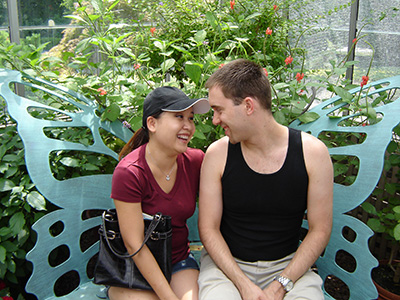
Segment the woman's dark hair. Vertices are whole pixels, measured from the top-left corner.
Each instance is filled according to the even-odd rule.
[[[120,160],[132,151],[142,145],[148,142],[149,139],[148,130],[143,128],[139,128],[135,133],[128,142],[122,149],[119,154],[119,160]]]
[[[146,143],[149,141],[149,133],[147,128],[141,127],[141,128],[137,130],[130,140],[128,142],[122,149],[119,154],[119,160],[120,160],[127,155],[132,151],[137,148]],[[161,111],[152,116],[156,119],[158,119],[162,113],[162,111]]]

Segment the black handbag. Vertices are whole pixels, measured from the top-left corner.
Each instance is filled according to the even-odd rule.
[[[133,254],[129,254],[125,248],[119,228],[116,209],[110,209],[103,212],[102,217],[102,223],[99,230],[100,240],[99,256],[94,271],[94,283],[109,286],[115,286],[127,288],[147,290],[153,290],[142,275],[133,261],[132,257],[138,253],[142,248],[145,243],[154,256],[166,278],[170,283],[172,266],[171,251],[172,234],[171,217],[158,213],[153,216],[145,214],[143,214],[145,227],[145,235],[143,243],[139,249]]]

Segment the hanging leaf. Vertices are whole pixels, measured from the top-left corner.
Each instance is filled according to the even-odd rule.
[[[15,185],[12,180],[0,178],[0,192],[3,192],[11,190]]]
[[[154,46],[158,48],[162,51],[166,50],[165,49],[165,43],[159,42],[161,41],[156,40],[155,42],[154,40]]]
[[[185,65],[185,71],[189,78],[190,78],[197,86],[199,82],[201,77],[202,71],[201,67],[197,64],[194,64],[190,62],[187,62]]]
[[[385,183],[385,188],[386,192],[390,194],[390,195],[394,195],[396,193],[396,189],[397,185],[396,183]]]
[[[164,74],[165,73],[169,70],[169,69],[173,67],[175,63],[175,59],[171,58],[172,59],[169,59],[165,61],[161,64],[161,68]]]
[[[372,230],[376,232],[381,233],[385,232],[385,226],[381,224],[381,222],[379,220],[375,219],[369,219],[367,222],[367,224]]]
[[[112,5],[111,4],[109,8],[107,8],[107,11],[111,11],[120,1],[121,0],[116,0]]]
[[[0,245],[0,263],[4,263],[6,258],[6,252],[7,252],[5,248],[4,247]]]
[[[36,191],[33,191],[27,195],[27,201],[30,206],[35,209],[40,211],[41,210],[46,210],[45,203],[46,202],[44,198],[41,194]]]
[[[22,212],[17,212],[10,218],[9,223],[10,228],[13,234],[13,235],[17,235],[22,229],[25,224],[25,220],[24,215]]]
[[[108,120],[112,122],[117,120],[120,115],[120,107],[114,102],[108,106],[102,114],[101,119],[103,121]]]
[[[299,121],[300,121],[305,124],[312,122],[320,118],[319,114],[314,112],[306,112],[298,117]]]
[[[213,13],[209,11],[209,12],[206,13],[206,18],[207,20],[214,30],[218,30],[221,34],[221,30],[219,26],[218,27],[218,22]]]
[[[394,234],[393,234],[395,239],[398,241],[400,241],[400,224],[397,224],[394,229]]]
[[[203,134],[204,133],[198,130],[196,130],[193,136],[194,137],[198,138],[202,140],[205,140],[206,138],[207,137]]]
[[[82,18],[82,17],[74,15],[67,15],[64,17],[72,19],[85,23],[86,25],[90,25],[87,21]]]
[[[286,120],[285,114],[281,111],[276,111],[273,115],[275,120],[280,124],[285,124]]]
[[[4,227],[0,228],[0,236],[6,236],[10,234],[11,232],[11,230],[7,227]]]
[[[334,90],[336,94],[342,98],[342,100],[348,103],[350,103],[353,98],[353,95],[346,90],[340,87],[334,87]]]
[[[136,116],[132,118],[131,118],[129,123],[131,124],[131,128],[133,131],[137,131],[140,127],[141,129],[142,123],[142,117],[140,116]]]
[[[245,21],[250,20],[256,18],[257,18],[257,17],[262,15],[263,14],[259,12],[255,12],[257,13],[254,13],[248,16],[244,19]]]
[[[104,7],[103,0],[92,0],[91,3],[96,13],[102,13],[104,11]]]
[[[66,158],[62,158],[60,161],[62,164],[68,167],[79,167],[80,163],[79,165],[79,160],[71,157],[64,157]]]
[[[175,45],[171,45],[171,47],[179,51],[180,52],[190,55],[191,55],[191,52],[180,46]]]
[[[207,35],[207,32],[204,30],[199,30],[201,31],[197,31],[194,37],[195,41],[199,44],[203,43]]]
[[[83,165],[83,169],[89,171],[95,171],[100,170],[98,169],[100,168],[95,165],[88,163]]]
[[[361,205],[362,207],[366,212],[370,214],[377,215],[377,213],[376,209],[372,204],[368,202],[365,202]]]

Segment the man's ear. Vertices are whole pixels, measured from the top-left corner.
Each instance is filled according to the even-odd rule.
[[[251,97],[246,97],[243,101],[243,103],[245,107],[246,113],[249,115],[253,113],[254,111],[254,105],[255,100]]]

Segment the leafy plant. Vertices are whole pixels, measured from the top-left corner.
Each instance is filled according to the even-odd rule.
[[[0,278],[5,279],[9,287],[14,288],[18,286],[20,290],[23,290],[23,284],[30,274],[31,270],[31,266],[25,259],[26,252],[31,249],[34,244],[35,238],[32,234],[31,226],[37,219],[44,215],[46,208],[45,200],[41,194],[36,190],[34,185],[31,181],[25,167],[23,144],[16,131],[16,125],[8,116],[5,112],[5,106],[4,101],[1,101],[0,122],[2,125],[0,129],[1,142],[0,147],[0,216]]]
[[[374,205],[369,202],[365,202],[361,205],[365,211],[371,215],[367,222],[368,226],[377,233],[380,233],[394,245],[391,249],[388,265],[393,269],[394,273],[393,281],[396,283],[400,283],[400,264],[395,262],[396,255],[398,252],[400,245],[400,200],[398,192],[400,188],[398,181],[400,178],[400,125],[399,125],[393,129],[393,138],[387,149],[384,169],[382,177],[382,183],[374,191],[372,195],[376,202],[380,202],[379,209]]]

